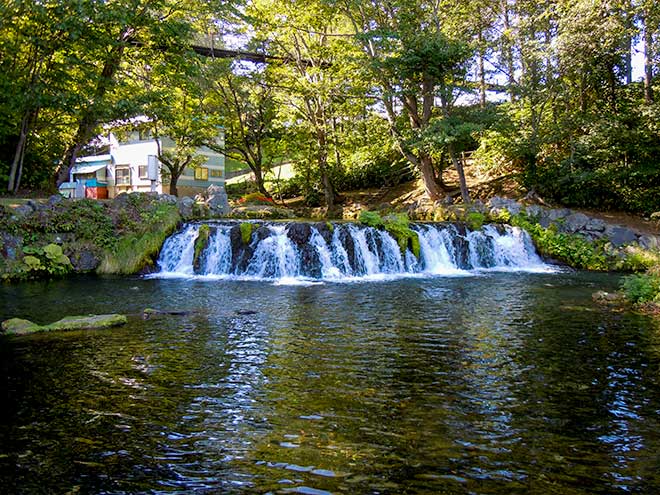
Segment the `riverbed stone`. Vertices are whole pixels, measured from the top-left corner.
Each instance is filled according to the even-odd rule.
[[[604,232],[607,227],[607,223],[601,219],[595,218],[590,218],[587,224],[585,225],[584,229],[590,232]]]
[[[66,199],[60,194],[54,194],[49,197],[47,202],[48,206],[54,206],[63,202]]]

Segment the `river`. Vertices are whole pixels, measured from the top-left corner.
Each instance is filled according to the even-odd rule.
[[[619,277],[566,271],[557,273],[473,273],[466,276],[411,277],[377,282],[278,284],[270,281],[116,278],[84,278],[0,287],[0,317],[22,316],[44,324],[69,314],[121,312],[133,315],[126,326],[110,330],[53,333],[0,339],[2,374],[0,382],[0,490],[4,493],[220,493],[511,494],[522,493],[601,494],[660,493],[660,327],[646,316],[605,310],[591,302],[592,291],[617,287]],[[139,318],[145,307],[191,312],[186,315]]]

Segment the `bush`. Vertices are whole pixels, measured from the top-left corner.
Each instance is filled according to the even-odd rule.
[[[645,274],[625,276],[623,283],[623,289],[627,299],[634,303],[642,303],[660,300],[660,276],[647,273]]]

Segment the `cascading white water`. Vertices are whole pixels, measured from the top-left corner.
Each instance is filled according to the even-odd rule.
[[[296,234],[292,230],[293,224],[266,224],[253,233],[249,243],[243,242],[238,223],[211,223],[208,243],[194,268],[194,243],[199,231],[199,225],[189,224],[180,232],[170,237],[164,245],[158,263],[161,271],[153,276],[174,277],[204,276],[276,280],[322,280],[343,281],[414,275],[464,275],[487,270],[548,272],[554,270],[539,258],[527,233],[517,227],[488,225],[479,230],[470,231],[459,225],[443,224],[420,224],[411,226],[419,238],[420,254],[418,259],[409,249],[402,253],[397,242],[388,232],[354,224],[314,225],[297,225]]]

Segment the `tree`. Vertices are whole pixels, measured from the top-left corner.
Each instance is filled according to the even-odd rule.
[[[352,21],[355,36],[367,58],[368,70],[378,85],[378,91],[390,125],[390,129],[397,142],[402,155],[419,170],[427,195],[434,200],[439,200],[446,186],[442,181],[441,173],[436,177],[433,153],[427,146],[419,146],[424,135],[428,133],[435,118],[450,118],[453,104],[459,90],[466,86],[466,64],[471,54],[466,45],[450,38],[443,31],[437,11],[430,3],[409,0],[397,0],[392,2],[374,1],[366,5],[361,2],[344,1],[345,11]],[[449,142],[447,146],[452,161],[459,175],[462,196],[465,202],[470,202],[461,163],[456,154],[453,144]],[[405,128],[400,126],[402,119],[408,123]]]
[[[220,116],[224,132],[224,144],[209,144],[210,148],[229,157],[246,163],[254,175],[257,189],[267,197],[271,196],[264,184],[263,176],[270,168],[275,158],[274,151],[276,135],[276,123],[277,111],[273,87],[268,84],[265,72],[254,70],[241,75],[233,72],[231,65],[221,61],[215,61],[215,70],[205,75],[213,80],[210,96],[213,109]]]

